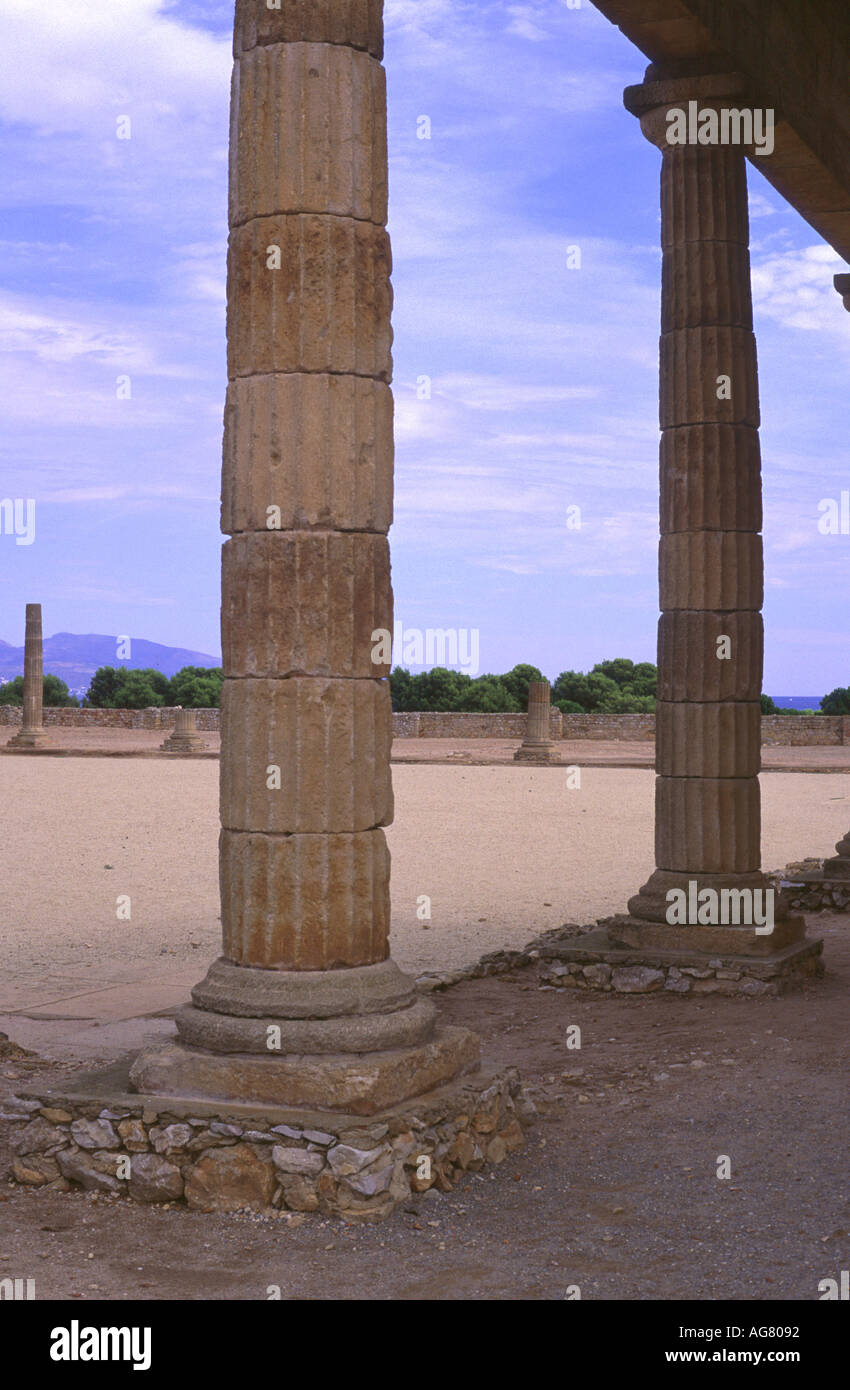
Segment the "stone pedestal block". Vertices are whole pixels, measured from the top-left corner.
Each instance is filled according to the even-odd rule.
[[[376,680],[299,678],[225,680],[222,694],[221,723],[223,754],[221,765],[221,816],[224,829],[289,834],[356,832],[391,823],[393,804],[389,762],[392,738],[392,713],[388,684]]]
[[[232,677],[330,676],[363,679],[387,677],[390,672],[390,660],[375,662],[372,655],[383,656],[386,650],[373,640],[374,631],[393,632],[393,618],[388,541],[382,536],[333,532],[319,533],[270,531],[237,536],[224,544],[222,560],[222,638],[225,668]]]
[[[392,522],[393,400],[388,384],[354,376],[290,374],[239,378],[229,384],[225,414],[222,527],[226,533],[268,529],[270,524],[285,530],[314,528],[385,533]]]
[[[232,962],[275,970],[317,971],[372,964],[387,957],[390,922],[390,856],[382,830],[370,830],[355,834],[270,835],[221,831],[220,874],[224,955]]]
[[[352,374],[389,381],[392,374],[390,314],[392,299],[390,242],[384,228],[350,218],[306,214],[261,217],[235,228],[231,234],[228,262],[228,373],[230,377],[277,372],[307,372]]]

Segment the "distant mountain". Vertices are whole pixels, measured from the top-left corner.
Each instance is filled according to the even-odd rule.
[[[130,645],[131,658],[127,660],[117,660],[117,637],[97,634],[79,635],[68,633],[59,633],[44,639],[44,671],[62,678],[73,694],[80,696],[86,693],[95,671],[101,666],[126,667],[130,669],[153,668],[170,677],[186,665],[216,667],[221,665],[221,657],[187,649],[175,648],[142,639],[131,638]],[[0,682],[23,674],[24,660],[24,647],[15,647],[0,639]]]

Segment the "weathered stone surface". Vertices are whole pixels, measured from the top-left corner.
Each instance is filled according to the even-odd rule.
[[[95,1155],[82,1150],[63,1149],[57,1155],[57,1162],[62,1176],[78,1184],[88,1191],[118,1194],[123,1191],[125,1185],[110,1173],[101,1171],[95,1161]]]
[[[760,611],[763,601],[763,553],[761,536],[745,532],[700,531],[662,534],[659,555],[660,604],[663,610],[682,609],[705,609],[719,611],[751,610]]]
[[[271,1053],[316,1055],[346,1053],[357,1054],[401,1048],[421,1043],[431,1036],[436,1011],[431,1001],[419,1000],[409,1008],[389,1013],[316,1020],[288,1020],[284,1018],[249,1019],[211,1013],[186,1005],[176,1012],[177,1033],[185,1044],[219,1053],[249,1053],[267,1056]],[[280,1045],[269,1048],[270,1036]]]
[[[292,1175],[307,1176],[317,1176],[323,1169],[325,1165],[324,1155],[319,1152],[296,1148],[292,1148],[276,1145],[272,1150],[272,1157],[275,1167],[280,1173]]]
[[[234,53],[238,57],[258,45],[314,43],[343,45],[365,50],[380,59],[383,54],[383,0],[281,0],[280,8],[270,9],[258,0],[236,0],[234,39]]]
[[[228,263],[228,372],[229,378],[273,372],[332,372],[369,377],[389,382],[392,375],[390,313],[392,301],[390,244],[384,228],[351,218],[296,213],[256,219],[232,230]]]
[[[661,776],[685,778],[748,778],[757,776],[761,765],[761,719],[760,704],[755,702],[727,702],[675,703],[659,701],[656,706],[656,771]]]
[[[54,1181],[60,1177],[60,1170],[56,1158],[40,1153],[33,1153],[13,1160],[12,1171],[15,1180],[26,1185],[39,1186]]]
[[[375,1197],[389,1190],[394,1171],[394,1165],[390,1163],[376,1172],[362,1172],[356,1175],[344,1178],[344,1184],[349,1190],[364,1197]]]
[[[81,1148],[89,1150],[100,1149],[112,1149],[120,1147],[120,1141],[111,1122],[107,1120],[92,1120],[80,1119],[73,1122],[70,1128],[73,1139]]]
[[[661,532],[705,531],[756,533],[762,528],[761,454],[758,430],[751,427],[715,423],[698,424],[664,431],[660,443],[661,473]]]
[[[746,166],[740,147],[720,146],[670,146],[667,140],[667,108],[657,120],[664,155],[661,174],[662,226],[662,246],[666,250],[679,246],[699,247],[707,243],[732,243],[744,248],[749,247],[749,223]],[[735,269],[741,278],[748,277],[750,268],[738,265]],[[689,89],[693,92],[693,82],[689,78]]]
[[[284,1203],[289,1210],[309,1213],[319,1209],[318,1183],[315,1178],[293,1175],[281,1175],[281,1186]]]
[[[392,522],[393,400],[389,385],[368,378],[322,374],[276,374],[238,378],[229,384],[225,414],[222,502],[222,530],[226,533],[267,530],[270,521],[284,530],[320,528],[385,534]]]
[[[185,1181],[185,1198],[191,1209],[230,1212],[247,1209],[260,1210],[270,1205],[276,1186],[275,1170],[270,1158],[266,1160],[259,1158],[252,1148],[243,1143],[234,1147],[220,1148],[208,1153],[194,1165]]]
[[[761,692],[763,657],[763,625],[761,615],[753,612],[706,612],[674,610],[662,614],[659,623],[659,669],[658,698],[668,701],[716,702],[730,700],[741,702],[759,701]],[[718,656],[726,647],[719,639],[730,638],[731,653],[728,659]]]
[[[662,333],[700,325],[731,326],[753,330],[752,301],[749,286],[749,249],[737,243],[710,241],[696,243],[681,243],[664,251],[662,267],[663,305]]]
[[[226,543],[222,553],[222,640],[224,667],[230,677],[332,676],[370,680],[388,677],[391,664],[381,648],[371,635],[376,631],[393,632],[393,608],[388,541],[380,535],[270,531],[237,536]]]
[[[354,1060],[343,1056],[289,1058],[285,1057],[215,1056],[177,1046],[144,1050],[131,1067],[130,1080],[134,1089],[143,1092],[227,1100],[251,1099],[257,1102],[373,1114],[428,1091],[479,1065],[479,1040],[462,1028],[437,1028],[430,1042],[398,1052],[367,1053]]]
[[[63,1141],[68,1142],[68,1133],[64,1132],[40,1116],[36,1116],[20,1131],[15,1134],[11,1142],[12,1151],[17,1154],[26,1155],[44,1151]]]
[[[190,1125],[177,1123],[166,1126],[162,1131],[156,1133],[152,1130],[150,1136],[153,1141],[155,1150],[158,1155],[164,1155],[185,1148],[192,1139],[193,1133]]]
[[[383,67],[364,52],[341,46],[307,43],[258,47],[244,57],[234,70],[231,116],[230,222],[233,227],[254,217],[291,212],[330,213],[385,225],[387,218],[386,80]]]
[[[359,1173],[380,1158],[384,1151],[380,1146],[366,1151],[358,1150],[348,1145],[341,1144],[328,1149],[327,1160],[336,1177],[346,1177]]]
[[[184,1186],[183,1178],[179,1166],[158,1154],[134,1154],[131,1163],[131,1170],[129,1182],[129,1194],[134,1200],[145,1203],[159,1203],[179,1200],[183,1196]]]
[[[123,1147],[130,1153],[143,1153],[150,1149],[145,1129],[140,1120],[136,1119],[127,1119],[120,1122],[117,1126],[118,1133],[121,1139]]]
[[[679,777],[656,778],[656,862],[660,870],[720,874],[756,872],[760,866],[760,789],[757,776],[719,779]]]
[[[622,993],[643,993],[654,992],[663,988],[665,976],[663,971],[644,966],[624,966],[613,970],[611,980],[614,991]]]
[[[411,1006],[417,996],[413,983],[390,958],[371,965],[342,970],[312,971],[305,970],[289,971],[252,968],[219,957],[210,967],[204,980],[192,989],[192,1000],[198,1008],[245,1017],[281,1016],[291,1019],[334,1018],[394,1010]]]
[[[226,956],[236,962],[278,970],[332,970],[342,966],[364,966],[387,957],[390,921],[389,854],[383,830],[366,830],[354,835],[262,835],[223,830],[219,850],[222,931]]]
[[[391,823],[393,811],[390,760],[392,713],[388,685],[382,681],[292,677],[286,680],[225,680],[222,695],[222,746],[228,750],[221,763],[221,816],[224,829],[289,834],[360,832]]]
[[[51,1124],[57,1125],[64,1124],[70,1124],[73,1118],[72,1113],[64,1109],[52,1107],[42,1107],[40,1111],[41,1116]]]
[[[757,427],[760,422],[757,382],[757,362],[755,336],[743,328],[706,326],[669,331],[661,337],[661,364],[662,384],[660,422],[663,429],[713,422]],[[728,393],[720,378],[730,378]]]

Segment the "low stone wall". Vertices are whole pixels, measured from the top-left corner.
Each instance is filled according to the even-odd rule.
[[[75,728],[116,728],[134,730],[169,730],[174,728],[176,721],[176,707],[154,707],[141,710],[46,707],[43,711],[43,723],[45,727]],[[220,732],[220,712],[218,708],[196,709],[196,727],[201,732]],[[22,723],[22,708],[18,706],[0,706],[0,726],[19,727]]]
[[[394,737],[405,739],[496,739],[520,742],[525,736],[527,716],[521,713],[488,714],[457,712],[400,712],[393,715]],[[555,740],[655,741],[655,714],[564,714],[552,708],[550,719],[550,737]],[[850,717],[821,715],[807,717],[770,715],[762,718],[762,746],[783,746],[850,745]],[[163,707],[140,710],[44,708],[45,727],[82,728],[116,728],[157,731],[173,729],[176,719],[176,709]],[[196,709],[197,731],[217,733],[220,729],[220,709]],[[0,727],[19,727],[22,722],[22,707],[0,706]]]
[[[448,1193],[463,1173],[499,1163],[524,1145],[523,1126],[533,1122],[535,1105],[523,1095],[518,1073],[512,1068],[495,1078],[470,1078],[433,1095],[410,1100],[390,1115],[355,1122],[326,1112],[311,1123],[271,1123],[266,1119],[235,1119],[224,1111],[197,1116],[198,1102],[175,1102],[167,1109],[149,1110],[150,1097],[107,1108],[100,1102],[64,1102],[47,1091],[28,1097],[13,1097],[2,1104],[3,1118],[21,1124],[12,1141],[14,1178],[18,1183],[60,1191],[79,1188],[148,1203],[182,1204],[203,1212],[272,1211],[340,1216],[348,1220],[372,1220],[388,1214],[397,1204],[431,1188]]]

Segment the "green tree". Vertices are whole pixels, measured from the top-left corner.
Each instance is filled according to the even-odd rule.
[[[169,704],[171,700],[171,687],[168,678],[155,668],[137,669],[103,667],[96,672],[89,687],[85,702],[90,706],[105,708],[139,709]]]
[[[820,708],[823,713],[831,715],[845,715],[850,714],[850,689],[838,687],[823,697],[820,703]]]
[[[461,711],[487,713],[518,712],[523,708],[506,685],[505,677],[486,674],[471,681],[469,686],[461,695],[455,708]]]
[[[43,676],[43,707],[77,707],[80,703],[69,691],[67,684],[56,675],[48,673]],[[22,705],[24,680],[23,676],[19,676],[0,687],[0,705]]]
[[[416,690],[410,672],[403,668],[397,667],[392,670],[389,679],[393,711],[414,711],[418,708],[415,702]]]
[[[518,664],[507,673],[499,677],[485,676],[478,679],[499,680],[515,704],[518,710],[525,711],[528,705],[529,684],[533,681],[541,681],[545,679],[542,673],[537,667],[527,664]]]
[[[763,693],[760,698],[762,715],[771,715],[779,713],[778,708],[772,698]]]
[[[459,701],[472,683],[471,678],[463,673],[445,668],[436,667],[419,673],[411,678],[411,683],[416,699],[415,708],[421,711],[451,711],[459,708]]]
[[[79,707],[79,701],[76,697],[72,696],[66,683],[56,675],[48,673],[43,676],[43,703],[45,707]]]
[[[187,666],[178,671],[170,680],[170,702],[184,708],[215,708],[219,706],[223,681],[223,670],[219,668],[206,668]]]

